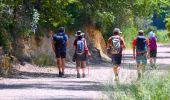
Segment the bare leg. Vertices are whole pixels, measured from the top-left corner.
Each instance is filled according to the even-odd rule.
[[[76,61],[76,65],[77,73],[77,78],[80,78],[80,63],[81,65],[80,61]]]
[[[87,62],[83,61],[81,63],[82,72],[82,76],[85,77],[85,69],[86,63]]]
[[[114,72],[115,76],[115,81],[118,81],[118,76],[120,69],[121,68],[117,65],[113,67]]]
[[[153,61],[153,58],[150,58],[150,64],[153,69],[153,63],[154,65]]]
[[[61,69],[63,74],[64,74],[65,66],[65,58],[62,58],[61,61]]]
[[[61,72],[61,59],[59,58],[58,57],[56,61],[57,63],[58,71]]]
[[[140,64],[137,64],[137,67],[138,79],[142,78],[141,77],[141,73]]]
[[[57,77],[62,77],[62,73],[61,64],[61,58],[57,58],[57,62],[56,60],[59,73],[59,76]]]

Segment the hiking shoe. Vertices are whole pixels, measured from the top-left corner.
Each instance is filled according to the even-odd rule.
[[[66,78],[66,77],[64,73],[62,73],[62,78]]]
[[[116,75],[114,80],[116,81],[119,81],[119,77],[117,76]]]
[[[59,72],[59,73],[58,77],[62,77],[62,72]]]
[[[154,69],[157,69],[157,65],[155,63],[154,65]]]
[[[80,78],[80,73],[77,73],[77,78]]]
[[[85,78],[85,74],[83,72],[82,77]]]

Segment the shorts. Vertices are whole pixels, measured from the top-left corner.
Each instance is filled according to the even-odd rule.
[[[76,61],[76,67],[85,68],[86,66],[86,62],[84,61]]]
[[[122,55],[123,54],[115,54],[117,55],[112,55],[112,61],[113,65],[121,65]]]
[[[78,61],[86,61],[87,58],[85,53],[81,54],[76,54],[75,52],[75,60]]]
[[[56,53],[56,58],[66,58],[66,52],[56,52],[55,55]]]
[[[136,55],[136,60],[137,64],[140,64],[141,63],[145,65],[147,64],[147,60],[146,53],[142,54],[140,54]]]
[[[154,56],[154,59],[157,55],[157,50],[151,50],[150,53],[150,57],[153,58]]]

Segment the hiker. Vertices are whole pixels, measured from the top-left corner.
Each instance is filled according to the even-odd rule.
[[[113,36],[111,36],[108,40],[107,47],[108,55],[112,58],[112,62],[114,66],[113,65],[113,69],[115,76],[115,81],[118,81],[119,79],[119,75],[120,67],[122,59],[122,53],[124,48],[125,50],[126,45],[125,47],[125,42],[123,37],[120,36],[120,33],[122,33],[119,28],[115,28],[113,31]]]
[[[80,31],[77,31],[75,35],[76,37],[76,39],[74,41],[75,52],[74,57],[76,58],[74,58],[76,62],[77,76],[77,78],[80,78],[81,77],[80,74],[80,67],[82,70],[82,76],[84,79],[85,77],[85,72],[86,62],[87,56],[91,56],[91,55],[88,49],[86,40],[84,36],[85,35],[82,31],[78,30]]]
[[[58,32],[53,35],[53,42],[52,42],[54,53],[55,51],[56,58],[56,62],[58,69],[59,73],[58,77],[65,77],[64,75],[65,65],[66,51],[66,50],[68,43],[68,37],[66,33],[65,34],[65,29],[64,27],[60,27],[58,31]]]
[[[138,79],[140,79],[142,77],[145,70],[145,67],[147,63],[147,57],[149,57],[149,46],[148,48],[149,43],[148,39],[144,36],[144,32],[143,30],[139,30],[137,38],[136,37],[133,41],[133,56],[135,60],[136,58],[137,67],[138,75]]]
[[[150,62],[151,68],[155,68],[156,70],[156,63],[157,49],[157,39],[154,32],[152,30],[151,33],[150,31],[148,35],[149,41],[149,47],[150,53],[149,51],[150,55],[149,53],[150,57]]]

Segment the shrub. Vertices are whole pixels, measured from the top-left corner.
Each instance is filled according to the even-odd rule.
[[[159,32],[158,30],[156,34],[157,38],[157,39],[159,43],[168,43],[170,40],[170,38],[168,36],[168,31],[164,30],[159,30]]]
[[[170,18],[167,18],[166,21],[167,21],[166,25],[167,29],[169,31],[168,35],[170,39]]]
[[[33,63],[39,66],[43,66],[41,67],[46,66],[50,66],[55,65],[55,63],[53,59],[54,58],[47,54],[40,54],[33,57]]]
[[[108,91],[111,91],[111,95],[108,97],[112,100],[112,99],[117,100],[169,100],[170,96],[170,74],[168,75],[156,75],[155,73],[153,74],[148,74],[142,79],[133,83],[128,85],[129,84],[123,84],[125,85],[120,84],[113,86],[114,85],[107,86],[106,90],[111,89]]]
[[[131,48],[132,46],[132,42],[134,38],[138,35],[138,30],[137,29],[132,27],[133,28],[126,28],[122,29],[122,36],[124,37],[126,44],[127,48]]]

